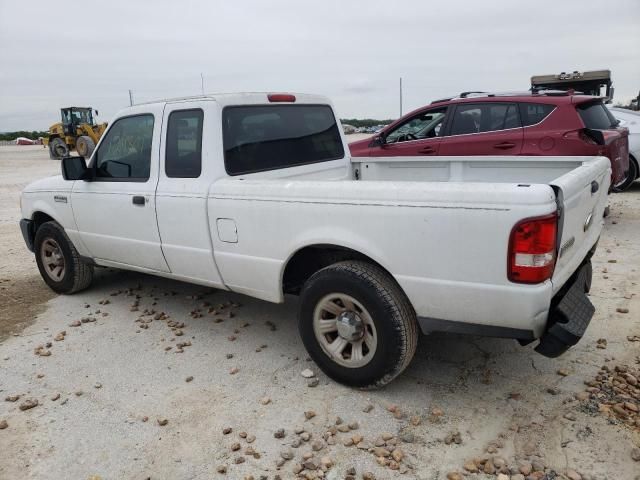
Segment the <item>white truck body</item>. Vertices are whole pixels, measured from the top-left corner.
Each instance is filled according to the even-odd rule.
[[[604,157],[413,157],[350,159],[348,147],[340,127],[344,156],[337,159],[232,176],[224,169],[222,116],[225,108],[238,105],[270,105],[265,93],[210,96],[138,105],[119,112],[109,129],[121,118],[150,113],[154,118],[149,177],[146,181],[66,181],[60,176],[37,181],[26,187],[21,198],[22,216],[27,221],[52,220],[61,225],[82,258],[98,265],[139,271],[236,292],[273,302],[284,302],[290,261],[306,249],[340,248],[376,263],[395,279],[410,302],[424,332],[438,330],[469,331],[531,340],[544,334],[554,297],[584,262],[596,244],[602,228],[610,176],[610,161]],[[551,214],[560,211],[556,265],[552,278],[537,284],[513,283],[507,277],[509,240],[513,227],[523,219]],[[169,178],[166,174],[165,147],[169,114],[186,109],[202,109],[203,117],[201,174],[196,178]],[[296,94],[295,105],[331,105],[324,97]],[[133,196],[144,197],[144,205],[132,204]],[[107,131],[95,151],[100,153]]]

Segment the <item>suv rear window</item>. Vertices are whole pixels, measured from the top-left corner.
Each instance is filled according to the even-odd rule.
[[[609,111],[601,101],[584,103],[577,106],[578,113],[586,128],[595,129],[609,129],[616,126],[618,123],[614,116]]]
[[[344,151],[339,129],[331,108],[325,105],[258,105],[256,106],[239,106],[227,107],[222,111],[225,166],[228,175],[237,175],[339,159],[344,157]]]
[[[555,109],[555,105],[531,103],[520,103],[520,112],[523,126],[527,126],[534,125],[541,122]]]

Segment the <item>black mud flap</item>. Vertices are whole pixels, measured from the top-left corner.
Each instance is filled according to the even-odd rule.
[[[543,355],[552,358],[558,357],[581,339],[585,332],[596,309],[586,295],[590,288],[592,277],[592,269],[590,260],[588,260],[576,272],[554,299],[548,321],[548,329],[534,350]]]
[[[33,221],[26,219],[21,219],[19,225],[26,245],[28,249],[32,252],[34,252],[34,238]]]

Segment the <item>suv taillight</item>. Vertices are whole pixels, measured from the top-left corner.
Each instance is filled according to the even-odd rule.
[[[563,136],[565,139],[574,140],[578,139],[583,142],[590,145],[604,145],[603,135],[602,132],[585,128],[566,132]]]
[[[551,278],[554,270],[556,257],[557,212],[549,215],[522,220],[514,226],[510,235],[508,257],[508,278],[511,282],[532,284],[539,283]]]
[[[589,129],[581,129],[579,132],[579,138],[586,143],[593,145],[600,145],[600,144],[596,136],[590,133]]]

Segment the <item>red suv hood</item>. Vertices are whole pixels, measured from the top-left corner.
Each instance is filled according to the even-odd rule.
[[[367,138],[349,143],[349,149],[352,157],[363,157],[370,156],[370,150],[369,146],[373,138],[372,136]]]

